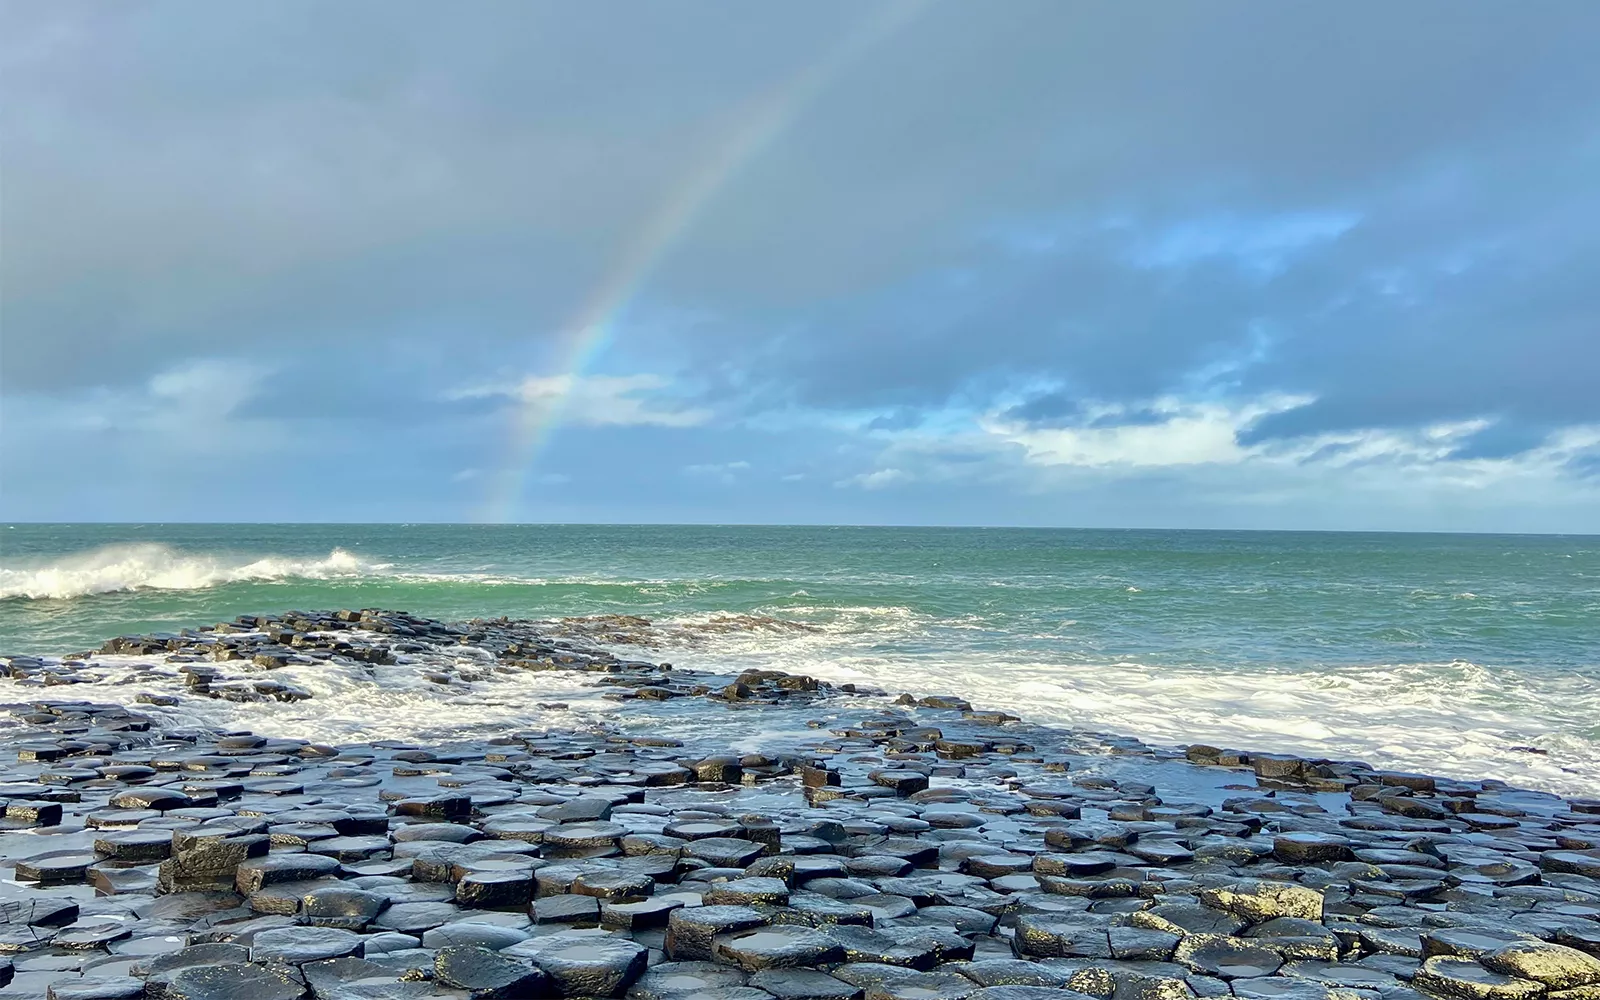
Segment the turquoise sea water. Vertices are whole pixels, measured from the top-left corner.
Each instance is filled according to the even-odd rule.
[[[809,625],[807,630],[682,634],[657,655],[688,666],[767,665],[919,692],[947,691],[1038,719],[1172,743],[1202,741],[1249,748],[1295,750],[1584,791],[1600,789],[1600,537],[837,527],[306,525],[16,525],[0,529],[0,652],[59,653],[93,647],[112,634],[193,626],[249,612],[342,607],[385,607],[440,617],[632,614],[688,626],[727,613],[761,615]]]

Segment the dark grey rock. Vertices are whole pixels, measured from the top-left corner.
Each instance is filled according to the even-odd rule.
[[[1545,986],[1535,981],[1509,976],[1486,969],[1470,959],[1450,956],[1435,956],[1425,960],[1412,981],[1415,987],[1435,996],[1465,1000],[1532,1000],[1545,994]]]
[[[255,935],[250,946],[252,962],[278,962],[291,965],[349,956],[361,956],[364,948],[361,935],[348,930],[328,927],[280,927],[261,931]]]
[[[643,974],[648,964],[648,950],[626,937],[597,932],[576,931],[527,940],[506,950],[507,955],[530,958],[545,974],[557,996],[618,996]]]
[[[669,916],[668,927],[664,943],[665,954],[675,960],[707,960],[713,958],[714,940],[720,935],[763,927],[769,922],[759,911],[747,906],[723,905],[708,905],[700,907],[675,909]]]
[[[829,936],[811,928],[794,926],[773,926],[722,934],[715,939],[711,949],[713,957],[752,972],[773,968],[790,968],[815,966],[844,960],[844,948]]]
[[[470,990],[473,997],[485,1000],[515,1000],[548,995],[549,983],[541,970],[529,962],[512,958],[485,948],[473,946],[454,946],[441,949],[434,960],[433,970],[436,981],[444,985]]]
[[[306,992],[306,987],[285,972],[248,964],[191,965],[177,970],[166,978],[161,1000],[299,1000]]]

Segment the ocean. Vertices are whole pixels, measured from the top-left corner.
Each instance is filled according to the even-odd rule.
[[[0,527],[0,653],[60,654],[91,649],[113,635],[205,625],[246,613],[378,606],[437,618],[634,615],[656,623],[660,645],[637,655],[717,672],[759,666],[919,693],[950,693],[1033,720],[1175,746],[1193,742],[1332,757],[1459,777],[1493,777],[1566,794],[1600,792],[1600,537],[1578,536],[853,527],[499,525],[16,525]],[[424,715],[437,733],[439,714],[424,698],[385,700],[368,679],[305,677],[317,699],[275,709],[282,727],[328,739],[411,735]],[[501,698],[493,722],[538,724],[538,706]],[[268,732],[276,720],[259,716],[249,721]]]

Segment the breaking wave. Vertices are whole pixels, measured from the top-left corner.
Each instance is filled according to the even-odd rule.
[[[346,550],[336,548],[323,558],[261,557],[234,557],[189,553],[159,544],[113,545],[31,566],[0,567],[0,599],[71,599],[90,595],[139,590],[197,590],[240,582],[268,582],[302,579],[322,580],[383,575],[392,569],[391,565],[365,562]]]

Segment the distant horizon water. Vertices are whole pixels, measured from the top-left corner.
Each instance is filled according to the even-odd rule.
[[[1166,746],[1196,742],[1342,758],[1463,777],[1490,777],[1571,794],[1600,792],[1600,536],[1582,535],[1186,529],[736,525],[459,524],[17,523],[0,530],[0,653],[60,654],[91,649],[112,635],[198,626],[247,613],[376,606],[440,618],[639,615],[668,627],[666,645],[633,654],[716,671],[762,666],[919,693],[950,693],[1039,722],[1128,735]],[[352,733],[390,724],[403,736],[407,718],[361,719],[363,692],[330,677],[316,696],[325,709],[338,704]],[[771,628],[694,629],[728,615],[777,622]],[[129,690],[85,684],[75,697],[131,698]],[[342,731],[332,715],[316,723],[330,740]]]

